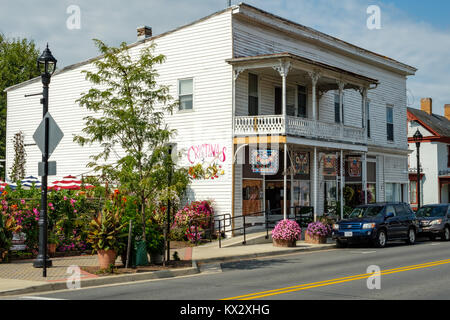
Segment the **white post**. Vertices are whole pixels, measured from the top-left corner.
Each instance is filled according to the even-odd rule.
[[[317,187],[318,173],[318,169],[317,162],[318,164],[317,157],[317,147],[314,147],[314,156],[313,177],[314,175],[313,180],[313,199],[314,217],[314,221],[317,221],[317,208],[318,210],[317,203]]]
[[[314,71],[316,72],[309,72],[309,76],[311,77],[312,85],[312,119],[315,120],[317,119],[317,84],[320,77],[320,72]]]
[[[368,204],[368,200],[367,195],[368,195],[367,184],[367,154],[365,153],[363,154],[362,171],[362,178],[363,188],[364,192],[365,204]]]
[[[345,218],[344,217],[344,199],[343,195],[344,189],[344,175],[343,173],[344,169],[343,160],[344,162],[343,155],[343,151],[341,148],[340,157],[340,197],[341,207],[340,205],[341,213],[341,219]]]
[[[288,219],[287,218],[287,145],[285,142],[284,149],[284,179],[283,202],[283,210],[284,220]]]

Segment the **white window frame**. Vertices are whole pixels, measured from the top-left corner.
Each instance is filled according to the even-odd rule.
[[[193,77],[186,77],[188,78],[183,78],[177,79],[177,93],[178,101],[180,101],[180,82],[183,81],[188,80],[192,80],[192,108],[190,109],[180,109],[181,105],[181,103],[178,107],[178,112],[182,113],[187,112],[193,112],[195,107],[195,93],[194,95],[195,89],[195,78]]]
[[[395,141],[395,130],[394,121],[395,116],[394,111],[394,105],[390,104],[387,104],[386,107],[386,139],[388,143],[394,143]],[[387,110],[388,108],[392,109],[392,123],[390,123],[388,124],[392,124],[392,131],[393,139],[391,140],[387,139],[389,138],[387,132],[388,122],[387,121]]]

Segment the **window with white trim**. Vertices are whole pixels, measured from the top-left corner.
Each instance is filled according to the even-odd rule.
[[[178,85],[179,105],[179,110],[192,110],[193,108],[193,80],[192,78],[190,79],[186,79],[178,80]]]

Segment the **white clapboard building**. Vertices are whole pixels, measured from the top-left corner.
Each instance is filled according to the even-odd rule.
[[[343,193],[349,194],[353,202],[408,201],[408,156],[406,92],[407,77],[415,74],[415,68],[340,40],[328,35],[245,4],[239,4],[163,34],[153,36],[149,27],[138,29],[138,41],[129,46],[136,57],[142,48],[156,42],[156,52],[166,55],[166,62],[158,68],[160,83],[171,86],[171,94],[182,101],[180,108],[166,119],[170,127],[177,130],[176,148],[181,155],[177,164],[192,167],[200,164],[205,168],[214,163],[221,167],[217,177],[193,180],[187,195],[188,200],[214,199],[216,213],[238,216],[260,213],[246,221],[257,223],[264,221],[264,211],[281,214],[290,213],[293,206],[313,207],[316,215],[320,215],[342,198]],[[73,142],[73,136],[81,133],[87,112],[75,102],[91,86],[80,71],[93,69],[93,59],[63,68],[55,73],[50,84],[49,111],[64,132],[64,137],[50,159],[57,162],[58,179],[69,174],[78,176],[93,174],[86,167],[90,155],[97,153],[100,147],[82,147]],[[37,175],[37,164],[42,157],[31,136],[42,118],[42,108],[37,97],[24,98],[25,94],[40,92],[42,85],[38,78],[7,88],[7,168],[11,166],[13,157],[12,136],[19,131],[24,131],[27,156],[27,175]],[[56,57],[58,48],[52,48]],[[235,225],[241,223],[239,219],[235,219]]]

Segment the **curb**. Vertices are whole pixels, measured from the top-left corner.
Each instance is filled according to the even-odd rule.
[[[80,284],[82,289],[90,287],[100,286],[104,285],[125,283],[137,281],[156,279],[170,278],[189,275],[198,274],[199,270],[196,263],[193,260],[191,268],[185,268],[173,270],[164,270],[123,275],[102,277],[90,279],[80,280]],[[6,291],[0,291],[0,297],[11,296],[34,293],[54,291],[64,290],[68,289],[66,281],[59,282],[56,282],[33,286],[25,288],[8,290]]]
[[[297,247],[292,249],[280,251],[271,251],[267,252],[246,254],[242,255],[238,255],[230,257],[219,257],[215,258],[199,259],[195,260],[197,266],[198,264],[213,263],[220,263],[236,261],[248,259],[265,257],[282,255],[294,253],[299,252],[311,252],[316,251],[327,250],[336,248],[336,245],[329,244],[329,246],[311,247]],[[194,259],[193,262],[194,264]]]

